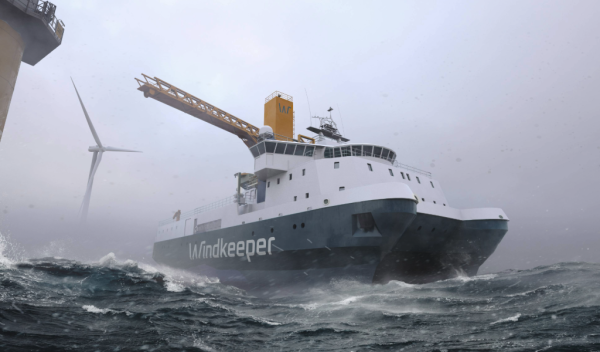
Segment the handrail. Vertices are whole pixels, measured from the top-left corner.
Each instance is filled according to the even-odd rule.
[[[403,168],[417,173],[422,174],[430,178],[432,177],[432,173],[427,171],[422,170],[415,167],[410,166],[405,164],[399,163],[398,161],[394,161],[393,165],[394,167]]]
[[[265,104],[269,101],[276,97],[276,96],[291,102],[293,102],[293,97],[289,95],[282,92],[276,91],[270,95],[266,98],[265,99]]]

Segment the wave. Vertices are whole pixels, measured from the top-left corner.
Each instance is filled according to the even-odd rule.
[[[286,350],[303,348],[313,350],[378,350],[382,349],[427,350],[540,350],[550,347],[560,350],[587,350],[600,348],[600,334],[596,331],[600,320],[600,265],[588,263],[558,263],[526,270],[511,270],[468,278],[463,277],[421,285],[416,285],[393,281],[386,285],[366,285],[350,280],[337,280],[318,288],[268,299],[254,296],[240,289],[222,284],[217,279],[130,260],[121,260],[112,252],[94,261],[84,262],[60,257],[24,258],[2,237],[0,264],[0,350],[140,350]]]

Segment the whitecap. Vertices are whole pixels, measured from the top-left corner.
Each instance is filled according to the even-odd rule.
[[[185,290],[185,287],[182,285],[181,284],[169,281],[166,281],[165,284],[167,291],[172,292],[181,292]]]
[[[86,305],[82,306],[83,309],[91,313],[98,313],[105,314],[109,312],[114,312],[116,311],[107,308],[101,309],[102,308],[98,308],[92,305]]]
[[[450,281],[454,280],[457,281],[466,282],[482,280],[491,280],[497,277],[499,275],[495,274],[486,274],[484,275],[472,276],[472,277],[460,275],[454,278],[447,280]]]
[[[348,305],[355,302],[360,298],[363,296],[352,296],[341,301],[335,302],[334,302],[331,304],[338,305]]]
[[[519,313],[514,316],[499,320],[491,323],[490,325],[493,325],[502,323],[513,322],[517,322],[521,315],[520,313]]]
[[[253,320],[270,325],[275,326],[283,325],[283,323],[276,322],[267,320],[267,319],[256,317],[252,317]]]

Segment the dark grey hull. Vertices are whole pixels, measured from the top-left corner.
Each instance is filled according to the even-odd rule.
[[[415,201],[403,199],[389,199],[362,202],[324,208],[155,243],[153,257],[156,262],[174,267],[192,270],[205,275],[219,277],[222,282],[247,289],[268,290],[273,287],[314,284],[330,281],[334,279],[348,279],[371,283],[386,283],[391,280],[399,280],[411,283],[421,283],[454,277],[463,273],[470,276],[476,274],[479,267],[493,252],[507,231],[507,220],[488,220],[464,221],[417,213]],[[356,214],[369,214],[370,223]],[[239,251],[238,245],[245,245],[248,252]],[[233,243],[235,247],[233,253],[227,245]]]

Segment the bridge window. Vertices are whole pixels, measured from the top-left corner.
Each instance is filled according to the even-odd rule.
[[[333,158],[333,148],[326,148],[324,153],[324,157],[327,158]]]
[[[394,176],[392,169],[388,169],[390,174],[390,176]]]
[[[382,148],[380,147],[374,147],[373,156],[374,157],[379,158],[381,156]]]
[[[286,147],[285,154],[288,155],[292,155],[294,154],[294,150],[296,145],[294,144],[287,144],[287,149]]]
[[[335,148],[334,149],[334,157],[341,157],[341,151],[339,147]]]
[[[253,146],[250,150],[254,158],[258,157],[260,155],[258,149],[258,147],[257,146]]]
[[[304,151],[304,156],[312,157],[314,153],[314,146],[306,146],[305,153]]]
[[[372,166],[372,165],[368,163],[368,165],[367,163],[369,171],[373,171]]]
[[[372,152],[373,148],[372,146],[363,146],[363,156],[367,156],[368,157],[372,156]]]
[[[265,153],[265,149],[264,142],[262,142],[258,144],[258,148],[260,155],[264,154]]]
[[[265,143],[266,152],[269,153],[274,153],[276,144],[275,142],[267,141]]]
[[[275,153],[280,154],[284,154],[284,150],[285,150],[287,144],[285,143],[278,143],[275,150]]]
[[[391,151],[390,150],[390,155],[389,153],[388,159],[390,162],[394,162],[396,157],[396,156],[395,152]]]
[[[302,156],[304,154],[305,146],[303,145],[297,145],[295,151],[294,155]]]
[[[334,165],[334,169],[339,169],[339,162],[335,162]]]
[[[390,149],[386,149],[384,148],[382,153],[381,158],[386,159],[387,159],[390,151],[388,150]]]
[[[350,156],[351,156],[351,150],[350,146],[346,146],[341,148],[341,152],[343,157]]]
[[[355,156],[361,156],[362,150],[362,146],[358,145],[360,146],[352,146],[352,155]]]

